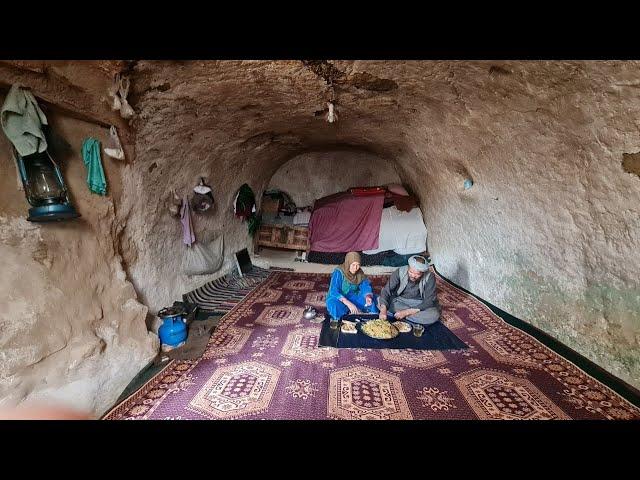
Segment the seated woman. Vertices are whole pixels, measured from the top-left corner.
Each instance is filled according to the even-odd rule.
[[[345,257],[344,264],[336,268],[332,275],[326,302],[327,309],[332,319],[340,319],[348,313],[354,314],[363,312],[367,313],[378,314],[379,312],[375,299],[370,281],[366,277],[361,268],[360,262],[361,262],[360,254],[356,252],[349,252]]]

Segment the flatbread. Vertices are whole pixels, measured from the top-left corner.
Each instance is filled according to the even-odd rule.
[[[411,325],[406,322],[402,321],[394,321],[396,322],[392,322],[392,325],[396,327],[400,333],[407,333],[412,331],[412,329]]]
[[[351,334],[357,334],[356,323],[344,320],[342,322],[341,331],[342,333]]]

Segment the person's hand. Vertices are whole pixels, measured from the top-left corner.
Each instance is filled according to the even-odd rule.
[[[352,302],[348,301],[345,302],[347,303],[345,303],[351,314],[355,314],[360,313],[358,309]]]
[[[379,315],[379,319],[383,320],[387,320],[387,316],[386,312],[380,312]]]
[[[398,320],[401,320],[405,318],[409,315],[409,311],[407,310],[402,310],[400,311],[395,313],[394,317]]]

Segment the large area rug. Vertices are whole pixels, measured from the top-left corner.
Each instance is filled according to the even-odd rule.
[[[438,297],[443,308],[443,322],[470,348],[461,350],[443,350],[339,349],[317,346],[321,326],[303,319],[304,305],[313,305],[322,311],[330,275],[290,272],[273,272],[223,317],[200,360],[174,360],[136,392],[105,415],[105,419],[494,419],[640,419],[640,409],[611,389],[525,332],[509,324],[478,299],[437,276]],[[376,291],[381,290],[387,276],[371,276]]]

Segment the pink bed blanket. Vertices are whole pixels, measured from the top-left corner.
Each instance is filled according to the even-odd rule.
[[[315,202],[309,224],[310,250],[324,252],[342,252],[372,250],[378,248],[379,234],[384,198],[384,194],[368,196],[355,196],[348,193],[341,193],[320,199]]]

